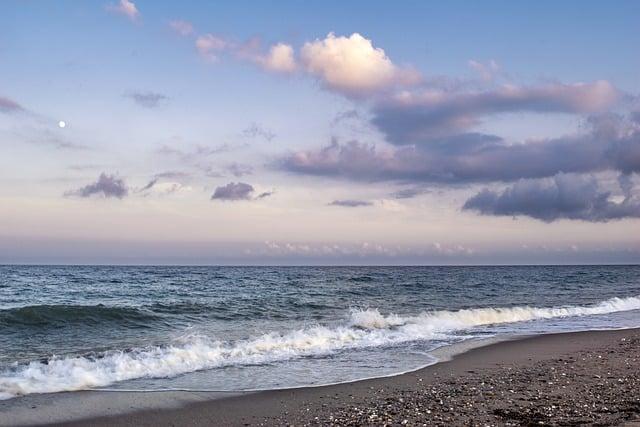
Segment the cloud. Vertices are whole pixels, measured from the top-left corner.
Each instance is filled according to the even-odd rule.
[[[360,200],[346,199],[344,200],[335,200],[328,204],[329,206],[352,207],[372,206],[373,204],[372,202]]]
[[[261,67],[263,70],[271,72],[289,74],[298,70],[298,65],[296,61],[294,48],[291,45],[281,42],[271,45],[266,51],[262,49],[262,42],[260,38],[254,37],[243,43],[238,44],[234,43],[230,45],[230,49],[238,59],[251,62]]]
[[[163,145],[158,148],[157,152],[164,155],[168,155],[178,157],[183,161],[189,163],[196,162],[212,155],[228,152],[240,147],[235,147],[228,144],[223,144],[215,146],[211,146],[196,144],[186,150],[172,147],[167,145]]]
[[[190,177],[190,174],[185,172],[177,171],[167,171],[159,173],[154,176],[158,178],[163,178],[177,180],[181,180],[186,179]]]
[[[500,70],[500,67],[496,61],[492,59],[485,64],[475,60],[468,60],[468,66],[478,73],[480,77],[483,81],[488,82],[494,79],[496,75]]]
[[[154,175],[148,183],[137,191],[138,193],[148,191],[152,189],[160,189],[160,192],[167,193],[172,193],[187,187],[184,187],[180,182],[167,182],[161,183],[160,181],[165,179],[174,180],[181,180],[191,177],[188,173],[177,171],[166,171]]]
[[[0,112],[5,113],[9,113],[20,112],[24,111],[24,109],[21,105],[14,101],[8,98],[0,96]]]
[[[262,193],[257,196],[256,195],[256,199],[260,199],[272,196],[274,193],[275,195],[275,191],[267,191]]]
[[[169,22],[169,27],[178,34],[182,36],[188,36],[194,34],[194,27],[190,22],[182,20],[174,20]]]
[[[249,138],[255,138],[260,137],[264,139],[269,142],[273,140],[277,135],[272,131],[254,122],[245,129],[243,130],[242,135]]]
[[[245,183],[240,182],[236,183],[232,182],[230,183],[216,188],[211,198],[213,200],[228,200],[232,201],[241,200],[250,200],[251,196],[254,191],[253,186]]]
[[[197,38],[195,42],[195,46],[202,57],[210,61],[216,61],[218,58],[218,54],[223,51],[230,47],[230,43],[223,38],[216,36],[212,34],[205,34]]]
[[[139,192],[143,192],[151,189],[159,182],[159,178],[158,177],[154,177],[144,186],[137,191]]]
[[[389,59],[383,49],[374,47],[372,41],[365,38],[356,32],[349,37],[337,36],[330,32],[326,38],[305,43],[300,51],[301,62],[308,73],[317,77],[327,89],[333,90],[352,97],[360,97],[382,91],[396,86],[416,84],[420,79],[416,71],[400,68]]]
[[[294,49],[289,45],[282,43],[278,43],[271,46],[267,54],[259,56],[256,59],[259,64],[265,69],[269,71],[284,73],[293,73],[297,68],[297,66],[294,54]]]
[[[392,193],[391,196],[396,199],[408,199],[416,197],[423,194],[429,193],[430,191],[426,189],[422,188],[418,188],[414,187],[415,188],[408,188],[399,190]]]
[[[211,197],[211,200],[236,201],[245,200],[259,200],[273,195],[276,191],[269,191],[261,193],[255,197],[253,197],[255,190],[253,186],[249,184],[240,182],[237,183],[231,182],[225,185],[217,187]]]
[[[38,145],[46,145],[51,146],[57,149],[66,150],[87,150],[90,148],[86,145],[77,143],[66,140],[57,136],[52,135],[47,131],[43,136],[33,139],[31,142]]]
[[[360,113],[355,109],[352,109],[339,112],[335,115],[332,121],[332,125],[336,125],[340,123],[345,121],[356,120],[361,120],[362,118]]]
[[[481,118],[492,114],[521,112],[591,114],[604,111],[616,103],[621,97],[621,93],[607,81],[597,81],[592,83],[562,84],[528,87],[506,85],[487,91],[469,92],[430,90],[412,93],[406,92],[383,100],[374,105],[372,122],[386,137],[388,142],[398,145],[424,143],[438,138],[467,132],[481,123]]]
[[[125,96],[133,100],[137,104],[142,107],[151,109],[157,107],[164,101],[168,99],[168,97],[162,94],[149,91],[136,91],[126,94]]]
[[[581,220],[592,222],[603,222],[626,218],[640,218],[640,200],[632,195],[627,181],[621,186],[626,195],[622,202],[617,203],[610,200],[611,193],[600,190],[596,178],[571,175],[559,174],[552,178],[539,180],[520,180],[500,193],[491,191],[486,189],[467,200],[462,210],[473,210],[483,215],[506,216],[527,216],[547,222],[563,219]]]
[[[582,132],[562,137],[516,143],[509,143],[496,136],[470,133],[433,141],[429,144],[392,147],[380,146],[353,141],[341,143],[334,139],[329,145],[315,150],[300,151],[287,155],[277,163],[277,167],[290,172],[309,175],[326,176],[363,181],[396,181],[418,183],[439,183],[450,184],[501,181],[513,181],[523,178],[537,178],[548,177],[564,172],[587,173],[608,170],[613,170],[625,173],[640,172],[640,125],[615,115],[603,115],[590,118]]]
[[[237,163],[233,163],[228,166],[227,166],[226,170],[236,177],[238,178],[246,175],[250,175],[253,174],[253,167],[249,165],[246,165]]]
[[[121,0],[116,4],[111,4],[107,5],[107,10],[123,15],[127,17],[131,20],[134,21],[138,19],[140,15],[139,11],[134,3],[128,0]]]
[[[123,179],[118,177],[115,175],[109,175],[105,173],[101,173],[97,181],[87,185],[79,189],[68,192],[64,195],[71,196],[76,196],[86,198],[96,195],[100,195],[105,198],[116,198],[121,199],[128,195],[128,189]]]

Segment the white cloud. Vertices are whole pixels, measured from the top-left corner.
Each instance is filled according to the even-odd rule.
[[[266,70],[278,72],[289,73],[296,71],[297,66],[295,59],[294,50],[291,46],[283,43],[278,43],[278,44],[271,46],[269,51],[266,55],[258,57],[258,61]]]
[[[134,3],[128,0],[121,0],[116,4],[111,4],[106,7],[110,11],[121,14],[128,17],[130,20],[135,21],[140,15],[139,11]]]
[[[409,84],[416,83],[419,79],[417,72],[397,67],[387,56],[383,49],[374,47],[371,41],[354,32],[350,37],[341,36],[337,38],[333,33],[329,33],[325,39],[305,43],[300,52],[302,62],[307,72],[319,78],[327,88],[352,96],[361,96],[402,84]]]
[[[197,38],[195,44],[198,51],[203,57],[209,60],[213,61],[217,60],[217,53],[223,51],[229,47],[229,43],[224,39],[220,37],[215,36],[211,34],[205,34]]]
[[[182,20],[174,20],[169,22],[170,28],[178,34],[182,36],[186,36],[190,35],[194,33],[194,27],[190,22]]]

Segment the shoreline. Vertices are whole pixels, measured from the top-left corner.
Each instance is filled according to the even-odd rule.
[[[608,419],[618,418],[630,420],[640,416],[640,328],[543,334],[525,337],[505,337],[497,342],[481,343],[446,360],[446,355],[436,355],[440,361],[417,370],[397,375],[329,385],[240,393],[182,392],[178,391],[150,392],[86,391],[27,396],[0,402],[0,425],[43,425],[52,424],[73,426],[206,425],[252,425],[361,424],[408,423],[436,422],[441,415],[443,423],[458,423],[466,419],[469,402],[462,406],[455,399],[465,387],[474,389],[467,399],[478,393],[478,385],[494,382],[507,375],[534,370],[541,379],[566,365],[565,357],[578,362],[574,366],[581,365],[578,355],[587,354],[605,364],[604,370],[626,369],[628,378],[614,384],[618,390],[625,380],[637,386],[637,395],[627,395],[631,400],[626,407],[613,414],[607,412]],[[500,390],[499,384],[491,386],[494,391],[516,396],[516,389],[528,386],[526,382],[511,379],[509,390]],[[518,417],[504,408],[493,408],[487,416],[500,426],[500,417]],[[595,367],[583,366],[580,381],[585,384],[585,377],[598,380]],[[411,404],[431,409],[404,411],[406,403],[416,398],[421,401]],[[625,358],[636,358],[638,368],[619,366]],[[381,403],[393,409],[391,414],[379,415]],[[454,396],[447,408],[439,403]],[[617,396],[605,408],[615,407]],[[484,395],[474,409],[484,401],[491,403]],[[544,398],[537,397],[538,402],[545,407]],[[433,396],[424,396],[427,387]],[[537,386],[546,387],[542,381]],[[563,389],[553,391],[562,394]]]

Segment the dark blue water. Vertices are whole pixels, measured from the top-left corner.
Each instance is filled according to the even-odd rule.
[[[112,266],[0,266],[0,396],[5,398],[23,394],[92,388],[158,389],[173,388],[236,390],[328,383],[399,372],[431,363],[430,350],[472,338],[503,334],[640,326],[640,266],[426,267],[134,267]]]

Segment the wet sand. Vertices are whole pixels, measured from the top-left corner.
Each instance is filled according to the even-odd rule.
[[[223,397],[205,393],[110,393],[90,392],[29,396],[0,404],[0,424],[59,424],[63,420],[77,419],[62,424],[70,426],[105,426],[334,425],[621,425],[640,419],[640,329],[612,331],[594,331],[543,335],[492,344],[471,350],[446,361],[403,375],[321,387],[270,391]],[[69,409],[93,401],[95,416],[82,419],[82,411],[74,413]],[[111,406],[120,413],[125,406],[130,412],[111,415]]]

